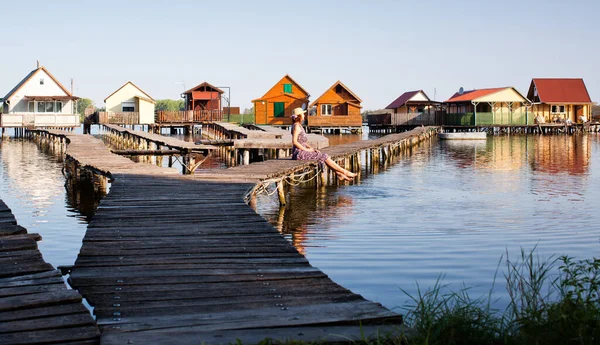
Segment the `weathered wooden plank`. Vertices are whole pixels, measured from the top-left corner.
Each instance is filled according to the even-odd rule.
[[[9,282],[23,281],[28,280],[42,279],[54,277],[61,277],[61,275],[59,270],[53,270],[51,271],[33,274],[24,275],[16,277],[0,278],[0,287]]]
[[[88,313],[88,310],[80,303],[68,303],[66,304],[54,305],[50,306],[36,307],[18,310],[13,310],[2,312],[0,312],[0,322],[35,319],[55,316],[75,314]]]
[[[411,331],[400,325],[336,325],[324,324],[320,325],[300,326],[296,327],[258,328],[238,330],[225,330],[205,331],[200,328],[194,329],[176,330],[178,336],[174,336],[175,330],[170,328],[162,330],[151,330],[132,333],[106,327],[103,332],[102,345],[122,345],[132,341],[148,344],[152,343],[164,345],[199,344],[213,345],[242,343],[243,344],[256,344],[263,343],[267,337],[270,343],[277,344],[285,344],[295,340],[305,343],[325,344],[360,343],[366,340],[367,343],[376,343],[382,339],[394,338],[401,339]]]
[[[14,345],[37,344],[54,344],[60,342],[76,342],[97,339],[101,335],[95,326],[81,326],[83,327],[64,328],[49,330],[39,330],[15,333],[11,334],[3,334],[1,338],[3,345]]]
[[[47,283],[43,285],[26,285],[17,287],[7,288],[0,288],[0,298],[12,296],[16,296],[28,294],[32,294],[46,292],[58,291],[66,289],[65,283],[61,281],[59,282],[51,283]]]
[[[105,330],[109,325],[118,325],[121,331],[135,331],[174,327],[198,327],[205,331],[279,327],[321,324],[367,324],[380,323],[385,321],[399,323],[403,318],[399,315],[389,311],[378,304],[359,299],[346,302],[335,303],[309,304],[288,307],[287,309],[276,306],[253,309],[244,309],[237,311],[227,311],[211,313],[204,313],[197,309],[197,313],[163,316],[129,317],[123,314],[118,321],[107,319],[98,320]]]
[[[247,298],[240,297],[233,299],[207,301],[202,300],[169,301],[164,303],[154,302],[149,302],[142,306],[138,306],[120,305],[119,307],[97,308],[94,311],[98,318],[108,318],[116,316],[142,316],[165,315],[180,315],[194,313],[217,313],[231,311],[255,310],[261,308],[271,307],[280,310],[282,304],[284,309],[314,303],[329,303],[333,304],[340,303],[363,299],[359,296],[351,293],[336,293],[328,295],[321,295],[317,294],[309,296],[282,296],[281,298],[254,296]]]
[[[17,235],[21,234],[25,234],[27,233],[26,229],[19,225],[5,226],[7,225],[0,227],[0,237],[5,236]]]
[[[34,239],[22,237],[18,238],[13,238],[14,236],[8,237],[0,237],[0,251],[6,252],[10,251],[27,250],[37,249],[37,244]]]
[[[55,305],[61,303],[65,303],[80,302],[81,300],[79,293],[73,290],[64,290],[62,291],[54,291],[50,292],[8,297],[0,299],[0,311],[9,311],[51,305]]]
[[[54,266],[42,261],[33,263],[27,262],[22,263],[18,262],[14,265],[2,268],[0,272],[0,277],[7,277],[20,276],[26,274],[42,272],[54,270]]]
[[[72,327],[89,325],[93,325],[95,324],[94,320],[89,313],[86,312],[82,313],[48,317],[39,319],[27,320],[20,320],[0,323],[0,338],[4,337],[6,334],[39,330],[50,330],[54,329]]]
[[[75,263],[78,268],[92,267],[131,266],[144,266],[140,268],[151,268],[170,267],[167,265],[177,265],[182,268],[181,264],[190,265],[212,265],[216,264],[229,265],[257,265],[257,267],[261,265],[288,265],[293,264],[297,265],[302,264],[308,265],[308,259],[295,255],[291,257],[259,258],[250,258],[246,256],[239,258],[211,258],[205,257],[195,258],[183,255],[179,255],[175,257],[153,257],[149,258],[125,257],[112,257],[108,260],[99,261],[95,259],[86,260],[80,257]],[[184,266],[187,267],[194,267],[192,266]]]
[[[148,285],[157,284],[162,285],[195,283],[200,284],[220,282],[260,281],[266,281],[280,279],[295,279],[307,277],[327,277],[322,271],[310,271],[308,272],[271,272],[273,273],[266,272],[245,274],[229,275],[217,275],[211,276],[201,275],[179,276],[161,277],[159,280],[154,277],[128,277],[128,284],[141,285]],[[81,290],[85,290],[86,287],[93,286],[111,286],[115,289],[116,278],[112,276],[107,279],[107,277],[90,275],[92,276],[87,276],[77,277],[74,280],[72,275],[69,279],[71,285]]]

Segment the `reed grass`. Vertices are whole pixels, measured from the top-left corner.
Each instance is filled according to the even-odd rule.
[[[529,252],[522,250],[518,259],[513,261],[506,253],[504,275],[506,287],[510,301],[506,310],[497,310],[490,308],[493,303],[493,287],[488,295],[474,298],[469,295],[469,289],[464,286],[457,290],[453,290],[447,285],[443,285],[443,277],[439,278],[434,286],[423,292],[417,285],[417,292],[413,295],[403,292],[409,296],[410,302],[404,307],[407,312],[405,320],[407,326],[413,329],[414,335],[408,340],[408,344],[438,345],[447,344],[504,344],[508,345],[533,344],[600,344],[600,259],[576,260],[565,256],[557,258],[552,257],[544,259],[535,254],[535,248]]]

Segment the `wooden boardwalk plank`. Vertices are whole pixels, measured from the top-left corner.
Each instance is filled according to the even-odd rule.
[[[81,303],[82,299],[80,294],[74,290],[69,290],[65,284],[59,271],[45,261],[37,248],[37,242],[42,238],[37,234],[27,234],[27,230],[15,224],[16,220],[4,202],[0,201],[0,218],[8,222],[0,222],[0,344],[41,344],[78,343],[99,344],[99,332],[94,320],[87,309]]]

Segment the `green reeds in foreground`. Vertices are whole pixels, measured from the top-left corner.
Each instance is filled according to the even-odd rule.
[[[430,290],[422,291],[417,284],[417,295],[407,294],[411,300],[405,308],[407,312],[405,322],[414,332],[407,343],[412,344],[596,344],[600,344],[600,259],[576,260],[569,257],[542,259],[535,255],[535,248],[530,253],[521,250],[521,257],[516,261],[512,261],[507,255],[504,275],[510,303],[504,311],[492,310],[493,288],[487,296],[474,298],[469,295],[469,288],[463,287],[456,292],[442,283],[442,276]]]

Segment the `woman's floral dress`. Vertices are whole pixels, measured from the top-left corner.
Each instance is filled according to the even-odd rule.
[[[317,160],[321,163],[324,163],[329,157],[327,154],[315,151],[311,152],[302,150],[294,146],[292,152],[292,160]],[[306,147],[308,142],[308,138],[302,126],[293,126],[292,133],[297,128],[301,129],[298,135],[298,141],[302,146]]]

